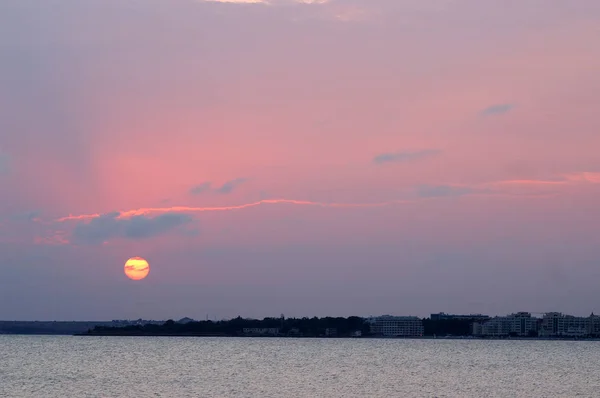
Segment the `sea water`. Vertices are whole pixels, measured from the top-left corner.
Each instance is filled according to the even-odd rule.
[[[0,397],[316,397],[600,397],[600,341],[505,341],[455,340],[339,339],[147,337],[0,336]]]

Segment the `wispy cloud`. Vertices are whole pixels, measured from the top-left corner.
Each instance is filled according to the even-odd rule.
[[[373,158],[373,162],[377,164],[381,164],[397,162],[404,162],[421,159],[437,155],[441,152],[439,150],[427,149],[428,150],[413,151],[409,151],[390,153],[385,153],[378,155]]]
[[[197,195],[205,193],[211,190],[211,183],[209,182],[205,182],[190,188],[189,193],[192,195]]]
[[[513,104],[497,104],[489,107],[485,109],[480,112],[481,114],[486,116],[493,115],[497,115],[506,113],[514,109],[515,105]]]
[[[139,238],[154,236],[191,221],[190,213],[236,211],[266,205],[289,205],[347,209],[384,207],[414,203],[420,200],[468,195],[500,195],[537,197],[541,195],[554,194],[559,188],[571,185],[600,184],[600,172],[580,172],[563,174],[548,180],[524,179],[505,180],[471,185],[421,185],[416,188],[417,200],[394,200],[370,203],[356,203],[322,202],[288,199],[265,199],[240,205],[199,207],[182,206],[141,208],[105,214],[87,214],[71,215],[54,220],[60,223],[71,221],[85,223],[77,224],[73,234],[77,241],[100,242],[112,237]]]
[[[125,238],[140,239],[163,234],[177,227],[192,222],[192,216],[185,214],[171,213],[161,215],[154,218],[150,218],[142,216],[133,217],[124,226],[123,230]]]
[[[246,209],[263,205],[275,205],[282,204],[319,207],[332,208],[365,208],[384,207],[394,205],[411,203],[414,201],[404,200],[395,200],[383,202],[369,203],[331,203],[286,199],[265,199],[258,201],[239,205],[227,206],[197,207],[183,206],[144,208],[123,211],[110,214],[110,218],[123,219],[129,219],[138,216],[148,216],[157,214],[180,213],[193,213],[214,212],[233,211]],[[97,214],[82,214],[78,215],[71,215],[60,218],[56,220],[57,222],[78,221],[92,220],[105,218],[107,215]]]
[[[86,223],[78,224],[73,231],[72,235],[74,243],[87,244],[95,244],[102,243],[114,238],[142,239],[160,235],[170,231],[177,227],[192,222],[192,218],[189,214],[171,213],[162,214],[152,218],[142,215],[137,215],[130,218],[122,218],[120,212],[114,212],[95,217]]]
[[[566,180],[570,182],[579,183],[583,183],[600,184],[600,172],[580,172],[576,173],[571,173],[563,174],[562,177]]]
[[[558,175],[552,178],[544,179],[515,179],[495,181],[472,185],[473,186],[459,185],[421,185],[416,188],[417,196],[421,198],[431,198],[452,197],[468,195],[498,195],[521,196],[529,196],[536,197],[542,195],[549,195],[558,194],[561,190],[570,186],[574,186],[594,184],[600,184],[600,172],[582,172],[578,173],[567,173]]]
[[[495,185],[499,186],[503,185],[524,186],[552,186],[563,185],[568,182],[565,180],[555,180],[521,179],[517,179],[513,180],[507,180],[492,182],[486,185]]]
[[[204,182],[190,188],[189,193],[191,195],[198,195],[210,192],[213,192],[221,194],[228,194],[232,192],[239,186],[247,181],[247,178],[238,178],[231,180],[224,183],[221,186],[213,188],[211,182]]]
[[[498,195],[521,196],[530,196],[535,197],[553,195],[559,194],[568,184],[566,180],[552,179],[545,180],[539,179],[516,179],[512,180],[504,180],[485,183],[480,185],[480,188],[485,189],[490,193]]]
[[[228,194],[230,193],[236,188],[240,185],[246,182],[248,180],[245,178],[238,178],[233,180],[226,182],[220,187],[216,189],[216,192],[223,194]]]

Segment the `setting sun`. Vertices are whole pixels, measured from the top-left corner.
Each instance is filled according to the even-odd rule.
[[[150,268],[148,262],[144,259],[140,257],[132,257],[125,263],[124,270],[125,275],[129,278],[133,280],[139,280],[143,279],[148,275]]]

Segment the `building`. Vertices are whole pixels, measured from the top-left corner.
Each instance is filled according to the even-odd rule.
[[[491,336],[495,337],[508,336],[519,336],[523,337],[530,336],[533,334],[537,334],[538,328],[538,319],[532,317],[530,313],[524,312],[520,312],[502,317],[495,317],[489,320],[485,321],[474,322],[473,327],[473,334],[479,336]]]
[[[566,315],[558,312],[552,312],[544,314],[540,329],[540,336],[545,337],[582,337],[588,335],[595,328],[596,316],[593,315],[587,318],[583,317],[578,317],[570,315]]]
[[[366,321],[370,323],[370,329],[372,334],[381,336],[392,337],[418,337],[423,336],[424,330],[422,320],[414,316],[391,316],[387,315],[378,317],[370,318]]]
[[[596,315],[592,313],[588,319],[587,326],[587,335],[589,336],[600,337],[600,316]]]
[[[429,318],[433,321],[448,320],[476,320],[481,321],[490,319],[491,317],[487,315],[479,314],[458,315],[454,314],[447,314],[443,312],[439,312],[441,313],[431,314]]]
[[[534,318],[530,313],[526,312],[519,312],[510,316],[512,322],[510,334],[524,337],[527,336],[537,335],[538,331],[538,318]]]
[[[279,333],[279,328],[243,328],[243,332],[245,335],[264,336],[271,336],[278,335]]]
[[[473,327],[473,334],[477,336],[494,336],[492,337],[506,336],[510,335],[511,328],[512,322],[506,317],[495,317],[487,321],[481,322],[474,322]]]

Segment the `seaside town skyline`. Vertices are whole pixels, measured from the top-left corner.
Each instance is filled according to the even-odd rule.
[[[525,338],[600,338],[600,316],[592,313],[588,316],[581,317],[555,312],[539,314],[521,311],[502,316],[492,316],[481,314],[459,314],[435,313],[426,318],[386,315],[363,317],[316,317],[286,318],[283,313],[278,317],[268,317],[260,319],[236,317],[231,319],[213,320],[209,319],[197,320],[187,317],[177,320],[124,320],[76,322],[35,322],[0,321],[0,334],[73,334],[96,335],[159,335],[208,336],[320,337],[406,337],[410,338],[429,337],[451,338],[457,337],[494,338],[516,337]]]

